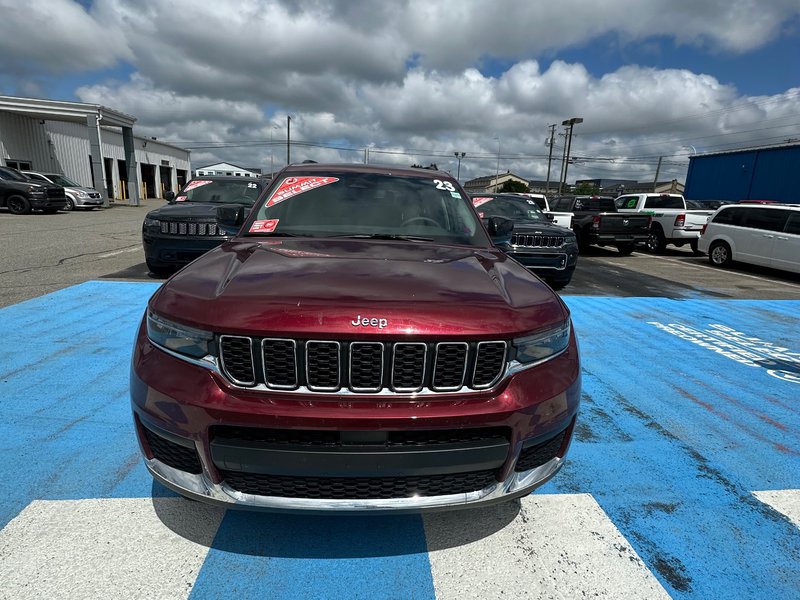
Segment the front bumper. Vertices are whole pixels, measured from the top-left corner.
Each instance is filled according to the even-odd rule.
[[[224,243],[229,237],[174,236],[156,235],[143,231],[143,247],[145,256],[149,264],[165,266],[184,266],[209,251]]]
[[[580,399],[580,365],[574,336],[566,352],[541,365],[509,375],[491,390],[420,397],[412,394],[386,396],[288,393],[244,390],[231,386],[217,371],[183,361],[152,345],[140,330],[131,371],[131,397],[137,433],[148,470],[161,483],[185,496],[233,507],[312,512],[396,512],[459,508],[487,504],[524,495],[549,480],[562,466],[569,446]],[[474,445],[423,447],[428,456],[420,457],[417,452],[377,451],[374,458],[375,472],[369,472],[370,460],[350,447],[338,448],[339,457],[327,455],[321,462],[312,460],[320,446],[298,444],[278,448],[233,436],[233,450],[220,443],[220,429],[304,434],[321,432],[371,437],[380,432],[400,432],[413,438],[414,434],[499,430],[508,432],[500,455],[498,445],[476,455]],[[427,479],[451,476],[461,481],[459,490],[450,494],[445,483],[433,494],[404,492],[390,497],[359,492],[350,497],[328,497],[324,492],[304,493],[313,484],[329,490],[326,479],[358,487],[390,479],[406,491],[410,477],[427,485]],[[252,493],[255,487],[241,484],[242,478],[266,480],[282,478],[300,482],[299,493]],[[473,488],[464,487],[462,475],[481,484]],[[292,460],[284,460],[278,452],[296,452]],[[154,450],[150,440],[167,449]]]
[[[76,207],[99,207],[103,206],[103,199],[100,197],[86,197],[72,196],[73,202]]]
[[[65,208],[67,203],[66,196],[60,197],[39,197],[31,196],[29,200],[31,208],[36,210],[51,209],[61,209]]]

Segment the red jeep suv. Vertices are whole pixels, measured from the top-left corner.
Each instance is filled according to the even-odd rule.
[[[131,373],[131,395],[136,429],[147,467],[156,479],[184,496],[230,506],[307,511],[412,511],[480,505],[525,495],[549,479],[561,468],[572,436],[581,390],[578,347],[567,307],[547,285],[491,243],[509,235],[514,223],[494,216],[485,228],[459,184],[444,172],[383,166],[300,164],[282,170],[246,215],[244,206],[219,206],[216,217],[221,225],[240,228],[237,236],[199,258],[172,277],[151,297],[135,342]]]

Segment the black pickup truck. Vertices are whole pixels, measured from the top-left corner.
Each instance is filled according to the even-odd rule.
[[[648,238],[651,221],[651,216],[644,214],[618,213],[613,198],[605,196],[561,196],[553,199],[550,203],[552,211],[573,212],[572,228],[576,235],[581,252],[586,251],[590,245],[607,246],[615,246],[621,254],[625,255],[633,253],[636,245],[644,243]]]

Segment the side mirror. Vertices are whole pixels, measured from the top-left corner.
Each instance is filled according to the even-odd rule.
[[[503,238],[509,237],[513,230],[514,224],[512,220],[502,217],[489,217],[487,224],[487,230],[493,241],[503,241]]]
[[[216,208],[216,219],[218,224],[232,228],[240,228],[245,218],[244,207],[235,205],[231,206],[221,206]]]
[[[167,202],[171,204],[174,203],[175,195],[176,194],[172,191],[167,191],[164,197]]]
[[[553,214],[549,213],[545,213],[546,218],[551,222],[552,222],[555,220],[555,216]]]

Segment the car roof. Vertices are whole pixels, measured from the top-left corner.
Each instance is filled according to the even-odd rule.
[[[738,203],[726,204],[721,206],[717,209],[718,211],[736,208],[741,209],[787,209],[785,208],[794,209],[800,209],[800,204],[792,203],[780,203],[782,202],[766,203],[755,202],[749,203]]]
[[[234,176],[230,176],[211,175],[207,176],[196,176],[189,180],[190,181],[198,180],[217,181],[235,181],[252,182],[261,181],[262,184],[261,178],[250,177]]]
[[[451,175],[443,171],[424,168],[405,167],[394,165],[385,165],[353,163],[297,163],[285,167],[278,175],[296,173],[328,173],[332,171],[351,173],[380,174],[408,177],[443,178],[453,179]]]
[[[31,173],[40,175],[48,177],[51,176],[61,176],[62,174],[55,173],[51,172],[40,171],[28,170],[23,170],[25,171],[20,171],[25,174],[29,174]]]

